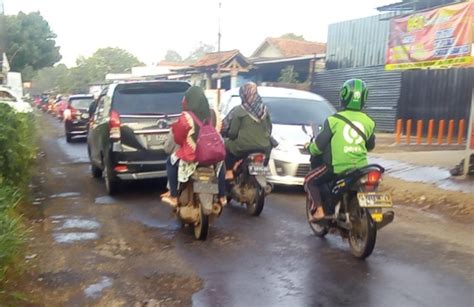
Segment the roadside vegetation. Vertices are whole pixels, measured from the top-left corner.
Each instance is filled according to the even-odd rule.
[[[21,222],[21,217],[17,212],[17,206],[28,197],[28,186],[31,176],[31,170],[33,166],[36,151],[35,144],[35,122],[32,114],[23,114],[15,113],[12,108],[6,105],[0,104],[0,283],[4,280],[7,271],[20,254],[21,246],[24,241],[26,231]]]

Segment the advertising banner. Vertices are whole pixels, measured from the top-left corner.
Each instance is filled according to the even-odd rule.
[[[473,45],[474,41],[474,31],[473,27],[474,17],[474,1],[471,1],[422,12],[392,20],[386,59],[386,70],[441,68],[464,67],[474,67]]]

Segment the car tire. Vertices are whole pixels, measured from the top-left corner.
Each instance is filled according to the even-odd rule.
[[[71,143],[72,141],[72,136],[70,134],[66,133],[66,141],[67,143]]]
[[[106,158],[104,162],[104,166],[103,175],[106,188],[108,195],[112,196],[113,195],[117,194],[119,187],[119,180],[113,172],[113,170],[110,161]]]
[[[91,173],[93,178],[100,178],[104,175],[103,174],[102,170],[93,164],[91,164]]]

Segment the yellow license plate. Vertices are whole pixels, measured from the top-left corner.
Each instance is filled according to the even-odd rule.
[[[357,196],[360,207],[371,208],[390,208],[393,206],[392,201],[391,195],[389,193],[381,192],[364,192],[366,193],[359,192],[361,193],[357,193]]]

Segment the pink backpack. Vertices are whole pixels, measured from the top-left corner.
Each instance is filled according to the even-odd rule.
[[[188,112],[194,120],[194,121],[199,127],[199,132],[196,143],[196,160],[200,165],[207,166],[223,161],[225,159],[226,153],[225,146],[222,138],[213,125],[209,121],[201,122],[192,112]]]

